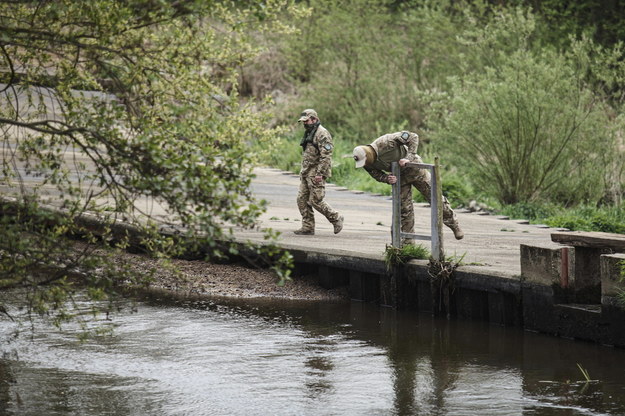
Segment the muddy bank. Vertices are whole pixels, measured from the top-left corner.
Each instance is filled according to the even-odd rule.
[[[170,261],[170,266],[146,256],[124,253],[121,260],[140,271],[154,270],[153,281],[150,286],[154,288],[170,290],[182,294],[188,294],[212,296],[222,296],[242,298],[268,298],[302,300],[325,300],[340,301],[349,299],[347,288],[339,288],[331,290],[324,289],[317,285],[317,276],[302,276],[294,277],[283,286],[278,286],[276,276],[271,270],[248,267],[243,264],[217,264],[196,260],[192,261],[175,259]]]

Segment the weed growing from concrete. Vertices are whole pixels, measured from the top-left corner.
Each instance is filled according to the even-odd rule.
[[[428,249],[419,244],[419,245],[407,244],[400,248],[387,244],[384,255],[384,259],[387,269],[390,270],[395,266],[403,264],[412,259],[419,259],[424,260],[430,258],[431,255]]]

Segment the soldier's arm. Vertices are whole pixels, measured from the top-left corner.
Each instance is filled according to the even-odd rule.
[[[412,132],[402,132],[399,137],[399,141],[406,146],[408,152],[407,157],[410,160],[414,160],[418,157],[417,153],[419,142],[419,138],[417,134]],[[406,136],[407,133],[407,138]]]
[[[388,183],[388,176],[389,176],[386,172],[376,169],[365,166],[364,169],[368,172],[370,176],[376,180],[376,181],[384,183]]]
[[[331,136],[328,134],[321,134],[318,139],[318,149],[320,154],[319,161],[316,172],[316,176],[322,176],[326,177],[330,169],[332,161],[333,144]]]

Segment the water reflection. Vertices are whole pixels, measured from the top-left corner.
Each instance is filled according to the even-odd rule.
[[[51,415],[83,414],[94,415],[398,415],[576,415],[625,414],[624,351],[473,322],[439,320],[426,315],[399,312],[363,304],[177,299],[164,295],[144,299],[137,313],[117,316],[114,336],[79,344],[72,329],[61,333],[41,327],[32,341],[25,337],[2,344],[3,357],[0,361],[0,415],[42,414]],[[599,383],[575,383],[583,378],[576,364],[580,362]],[[0,329],[3,341],[8,339],[14,324],[2,320]]]

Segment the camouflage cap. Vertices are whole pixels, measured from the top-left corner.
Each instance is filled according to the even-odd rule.
[[[313,109],[305,109],[301,114],[299,120],[298,118],[298,122],[301,122],[306,121],[311,117],[313,117],[317,119],[319,118],[316,111]]]

